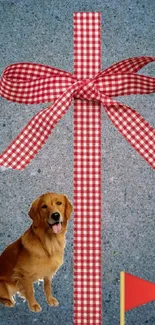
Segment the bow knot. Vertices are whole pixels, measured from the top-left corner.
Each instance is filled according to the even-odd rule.
[[[85,100],[92,100],[97,99],[96,97],[96,93],[94,85],[94,81],[96,81],[92,78],[88,79],[81,79],[81,80],[77,82],[78,86],[78,88],[75,92],[74,94],[74,98],[79,98]]]

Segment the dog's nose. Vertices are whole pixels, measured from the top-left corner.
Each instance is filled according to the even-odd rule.
[[[57,212],[53,213],[52,212],[51,218],[55,221],[59,221],[60,217],[60,214]]]

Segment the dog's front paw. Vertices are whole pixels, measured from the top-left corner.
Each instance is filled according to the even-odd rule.
[[[29,307],[32,312],[40,312],[42,310],[41,306],[37,303],[34,304],[30,306]]]
[[[7,307],[14,307],[15,303],[16,302],[12,299],[13,300],[2,298],[0,298],[0,302]]]
[[[51,296],[52,297],[49,297],[47,301],[50,306],[58,306],[59,304],[59,303],[56,298],[55,298]]]

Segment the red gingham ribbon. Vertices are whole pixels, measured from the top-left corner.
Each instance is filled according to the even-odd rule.
[[[74,325],[93,324],[91,325],[102,324],[102,309],[101,300],[102,296],[101,251],[101,155],[101,105],[99,101],[88,100],[75,98],[74,103]],[[100,44],[101,38],[100,17],[100,13],[76,13],[74,16],[74,76],[79,80],[85,80],[84,88],[79,90],[85,93],[85,87],[88,97],[91,92],[90,99],[93,94],[93,81],[90,80],[101,71],[101,48]]]
[[[1,81],[0,95],[8,100],[20,103],[31,104],[43,103],[51,101],[55,103],[37,113],[3,153],[0,158],[0,165],[17,169],[24,169],[39,151],[46,141],[52,130],[60,119],[67,111],[73,98],[75,99],[74,110],[74,209],[75,213],[74,230],[74,322],[81,325],[86,324],[101,325],[101,190],[100,186],[101,180],[100,147],[101,131],[100,104],[102,103],[107,114],[116,127],[126,139],[155,170],[155,131],[150,125],[140,114],[128,106],[121,104],[111,97],[134,94],[147,94],[155,91],[155,78],[136,74],[142,67],[151,62],[155,61],[154,57],[137,57],[127,59],[113,65],[100,73],[100,13],[74,13],[74,75],[64,71],[40,64],[28,63],[19,63],[8,66],[4,71]]]
[[[153,168],[155,168],[155,131],[149,123],[137,112],[128,106],[119,103],[111,98],[113,97],[134,94],[147,94],[155,91],[155,78],[136,74],[137,71],[149,63],[155,61],[154,57],[136,57],[127,59],[113,65],[102,72],[98,73],[95,77],[86,79],[79,80],[73,75],[67,72],[44,65],[31,63],[19,63],[10,65],[4,70],[1,81],[0,90],[0,95],[8,100],[15,102],[29,104],[34,104],[54,101],[54,104],[44,109],[34,116],[26,126],[2,154],[0,157],[0,165],[17,169],[24,169],[30,162],[42,147],[57,123],[67,111],[73,98],[79,98],[89,100],[96,100],[102,103],[107,114],[116,127],[126,139]]]

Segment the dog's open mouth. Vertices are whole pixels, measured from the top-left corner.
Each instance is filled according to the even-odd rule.
[[[61,232],[62,228],[62,223],[61,222],[57,222],[53,224],[48,223],[48,224],[55,234],[57,234]]]

